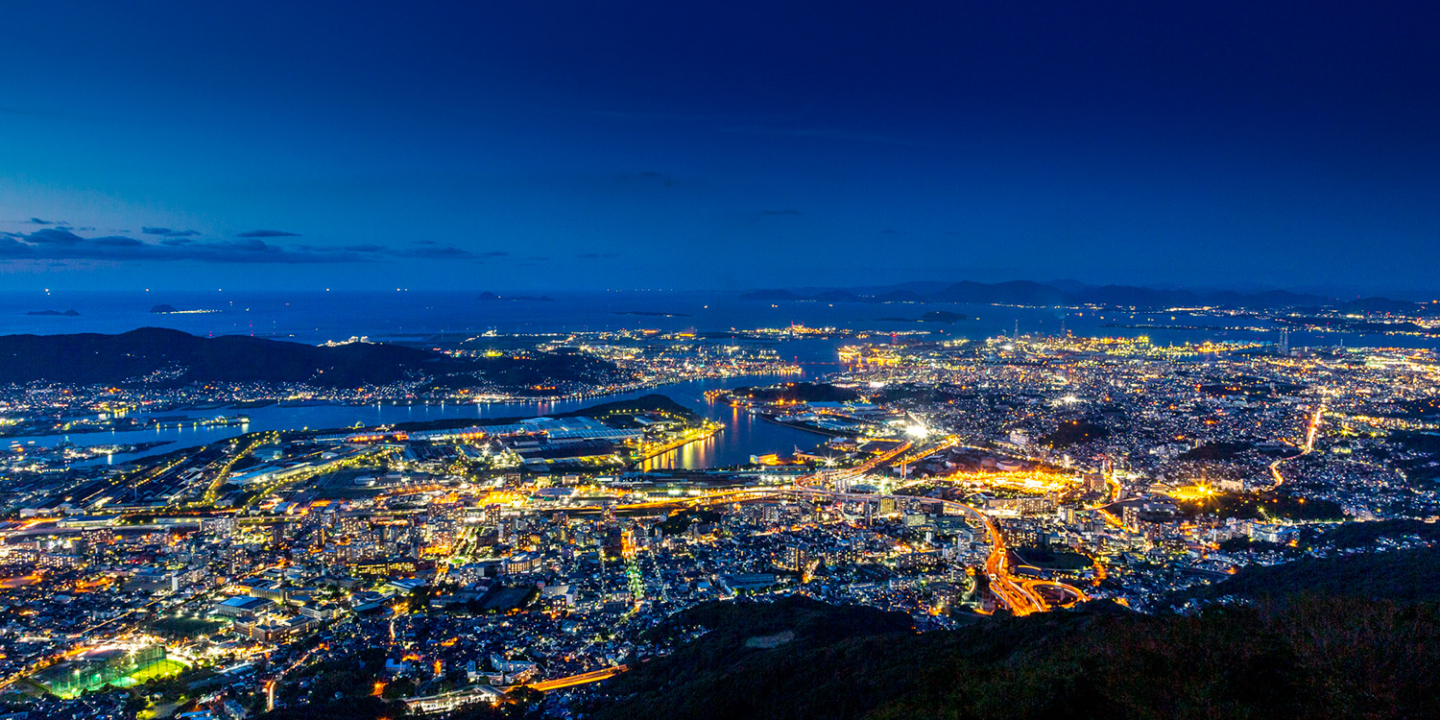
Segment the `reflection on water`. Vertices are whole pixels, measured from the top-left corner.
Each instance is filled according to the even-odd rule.
[[[725,429],[713,436],[647,460],[641,467],[646,470],[679,469],[698,469],[749,464],[751,456],[773,453],[788,454],[797,449],[811,449],[825,440],[824,436],[766,420],[743,410],[726,405],[708,402],[701,397],[698,402],[681,396],[674,399],[696,409],[707,417],[724,425]]]
[[[716,451],[722,432],[696,441],[676,449],[649,459],[642,463],[641,469],[646,471],[684,469],[696,469],[720,466],[716,461]]]

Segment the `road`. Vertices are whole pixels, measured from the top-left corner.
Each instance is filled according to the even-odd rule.
[[[985,564],[985,570],[993,591],[1016,616],[1051,610],[1058,606],[1066,606],[1089,599],[1082,590],[1066,584],[1052,581],[1019,579],[1011,571],[1010,553],[999,530],[989,517],[974,507],[954,501],[923,498],[930,502],[939,502],[944,506],[975,518],[984,526],[992,547]],[[912,496],[846,493],[812,488],[797,488],[789,492],[829,497],[852,502],[872,502],[884,499],[903,501],[917,500]],[[1074,596],[1071,602],[1050,602],[1038,590],[1041,586],[1065,596]]]
[[[1270,488],[1271,492],[1277,489],[1286,481],[1279,469],[1281,464],[1307,455],[1313,451],[1313,447],[1317,432],[1322,420],[1322,416],[1325,409],[1322,402],[1310,417],[1307,426],[1305,443],[1300,453],[1288,457],[1277,459],[1269,465],[1269,469],[1276,483]]]
[[[533,689],[544,692],[587,684],[611,678],[628,670],[627,665],[618,665],[618,666],[562,678],[549,680],[528,685]]]
[[[327,650],[329,646],[325,643],[312,648],[264,684],[264,688],[266,695],[266,708],[267,712],[275,710],[275,695],[278,686],[288,672],[304,664],[316,651]]]
[[[974,507],[954,501],[941,500],[942,505],[958,510],[975,518],[982,523],[991,540],[992,550],[985,563],[986,573],[993,591],[1016,616],[1048,611],[1059,605],[1068,605],[1088,599],[1080,589],[1063,583],[1035,580],[1018,580],[1010,570],[1010,554],[998,529],[989,517]],[[909,442],[855,469],[855,475],[862,474],[909,451],[913,445]],[[906,463],[915,462],[943,449],[955,446],[959,441],[958,437],[950,436],[933,447],[918,451],[901,459]],[[1062,598],[1074,597],[1069,603],[1051,603],[1038,590],[1043,587],[1058,592]],[[862,495],[858,497],[874,499],[914,500],[908,496],[885,495]]]

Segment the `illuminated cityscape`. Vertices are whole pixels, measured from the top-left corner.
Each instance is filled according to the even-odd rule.
[[[1431,483],[1439,364],[1432,349],[1327,346],[1285,348],[1276,342],[1223,340],[1161,345],[1142,335],[1011,334],[975,339],[931,332],[904,336],[830,328],[824,332],[833,361],[822,375],[783,358],[792,339],[755,344],[763,328],[712,341],[664,331],[486,338],[529,348],[476,351],[478,357],[560,357],[605,368],[590,384],[539,384],[554,395],[536,405],[534,382],[508,391],[492,384],[435,391],[429,380],[341,391],[295,384],[78,386],[15,384],[5,400],[7,521],[1,529],[10,626],[0,639],[8,689],[49,693],[39,706],[57,712],[119,687],[164,688],[130,707],[196,706],[236,718],[321,702],[336,691],[336,664],[360,662],[366,694],[422,714],[507,706],[521,687],[547,693],[546,712],[565,714],[604,690],[598,683],[671,651],[647,633],[670,616],[703,603],[798,597],[900,612],[922,631],[952,630],[997,614],[1017,617],[1110,602],[1144,613],[1191,613],[1217,601],[1192,593],[1244,570],[1355,552],[1336,537],[1352,524],[1394,528],[1377,551],[1429,546],[1440,503]],[[483,403],[497,414],[367,426],[254,431],[247,412],[377,403]],[[167,442],[33,445],[26,437],[53,438],[58,417],[71,438],[115,435],[114,420],[130,420],[125,437],[213,431],[226,437],[166,452]],[[708,447],[741,429],[742,421],[808,438],[785,449],[749,435],[754,453],[723,465]],[[568,400],[585,404],[575,411],[542,413]]]
[[[1440,4],[1411,2],[1018,3],[726,2],[395,3],[49,0],[0,5],[0,494],[0,720],[1147,720],[1386,720],[1440,716],[1440,124]]]

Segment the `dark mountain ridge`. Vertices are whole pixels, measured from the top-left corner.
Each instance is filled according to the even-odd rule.
[[[664,718],[668,720],[858,720],[1022,718],[1385,718],[1435,717],[1440,711],[1432,671],[1440,656],[1440,610],[1432,603],[1303,594],[1259,602],[1250,607],[1214,608],[1195,615],[1141,615],[1102,600],[1072,610],[1021,617],[988,617],[958,629],[915,634],[904,615],[892,620],[878,610],[829,606],[798,596],[765,604],[733,603],[700,606],[680,614],[654,632],[677,645],[673,654],[647,662],[605,684],[589,708],[595,719]],[[697,625],[709,631],[698,637],[684,631]]]
[[[0,384],[46,381],[76,384],[118,384],[161,373],[167,384],[183,385],[192,382],[291,382],[334,387],[342,387],[395,382],[416,374],[432,374],[462,368],[464,364],[434,352],[386,344],[355,343],[330,348],[244,336],[198,337],[173,329],[143,328],[117,335],[87,334],[0,336]]]
[[[919,302],[1018,305],[1051,307],[1092,305],[1146,309],[1204,306],[1218,306],[1256,310],[1299,307],[1336,307],[1341,309],[1373,312],[1414,313],[1424,312],[1428,307],[1420,303],[1382,298],[1367,298],[1345,302],[1324,296],[1279,290],[1249,292],[1203,289],[1167,289],[1120,285],[1092,286],[1072,281],[1039,282],[1018,280],[995,283],[964,281],[952,284],[928,283],[907,283],[893,286],[839,289],[762,289],[742,294],[741,299],[772,302],[791,301],[839,302]]]

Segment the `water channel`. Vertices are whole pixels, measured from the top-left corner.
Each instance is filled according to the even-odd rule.
[[[586,399],[551,402],[408,405],[340,405],[270,406],[253,409],[168,412],[164,416],[184,415],[198,419],[241,414],[250,418],[245,425],[175,427],[124,432],[83,433],[17,438],[11,442],[38,447],[51,447],[63,442],[81,446],[167,442],[148,450],[92,462],[122,463],[128,460],[208,444],[251,432],[339,428],[458,418],[524,418],[578,410],[591,406],[653,394],[662,394],[725,426],[717,435],[650,460],[646,468],[695,468],[722,467],[748,463],[751,455],[792,452],[794,448],[810,449],[824,440],[824,436],[771,422],[723,404],[709,403],[704,396],[707,390],[773,383],[780,378],[757,376],[683,382],[635,392]]]

